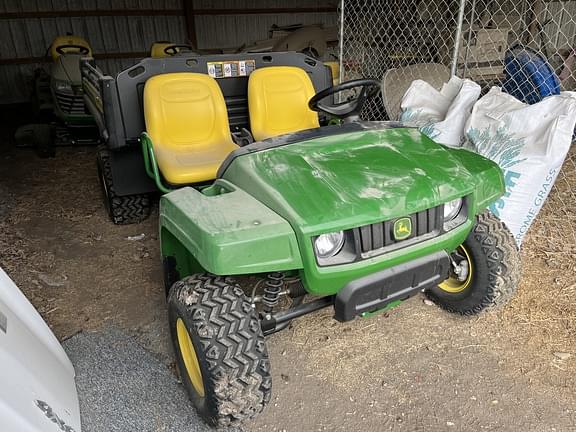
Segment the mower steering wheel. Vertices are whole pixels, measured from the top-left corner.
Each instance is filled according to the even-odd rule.
[[[362,107],[366,100],[376,95],[380,88],[380,83],[372,79],[357,79],[355,80],[347,81],[328,88],[319,92],[310,99],[308,105],[311,110],[318,112],[323,112],[338,118],[349,121],[353,121],[357,120]],[[362,88],[356,97],[341,103],[329,105],[321,102],[324,99],[337,93],[356,88]]]
[[[171,56],[178,54],[183,50],[188,51],[192,51],[193,49],[190,45],[182,44],[171,44],[173,45],[169,45],[164,48],[164,53]]]
[[[69,44],[63,44],[65,45],[60,45],[56,47],[56,52],[61,55],[64,55],[72,53],[64,50],[71,49],[76,49],[78,54],[85,55],[89,54],[89,49],[86,47],[81,45]]]

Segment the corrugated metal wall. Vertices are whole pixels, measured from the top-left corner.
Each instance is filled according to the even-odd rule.
[[[55,36],[68,32],[85,37],[90,43],[95,53],[119,53],[148,51],[151,43],[156,40],[184,40],[186,36],[184,16],[110,16],[94,17],[81,17],[33,18],[0,20],[0,58],[18,58],[41,57],[45,55],[48,47]],[[150,0],[101,1],[93,0],[84,1],[72,0],[48,0],[26,1],[4,0],[0,2],[0,12],[76,11],[83,10],[148,9],[181,9],[181,1],[177,0],[154,1]],[[8,65],[0,65],[0,103],[22,102],[29,99],[33,71],[39,67],[47,67],[47,63]],[[137,59],[104,59],[99,61],[100,67],[108,73],[113,73],[134,63]]]
[[[268,38],[268,30],[273,23],[278,25],[303,24],[323,24],[329,26],[337,24],[338,17],[336,11],[326,13],[295,13],[247,15],[204,15],[196,18],[196,29],[199,48],[228,48],[237,47],[254,41]],[[246,8],[260,9],[312,7],[336,7],[338,1],[306,0],[194,0],[195,9],[226,9],[231,8],[235,9]]]
[[[164,9],[181,11],[181,15],[161,16],[104,16],[4,19],[0,20],[0,59],[43,57],[54,36],[70,32],[85,37],[90,43],[95,54],[146,52],[154,40],[168,40],[185,43],[187,36],[182,0],[124,0],[120,1],[106,0],[0,0],[0,13],[67,11],[79,11],[137,9],[141,10]],[[268,29],[273,24],[282,25],[300,23],[306,24],[319,23],[334,25],[337,21],[337,13],[282,14],[206,15],[196,16],[195,23],[199,48],[220,48],[237,47],[255,40],[267,38]],[[0,103],[11,103],[27,101],[30,95],[34,70],[40,67],[48,68],[46,63],[0,65]],[[194,9],[321,7],[335,6],[337,1],[303,0],[194,0]],[[135,63],[137,58],[100,59],[97,64],[108,73],[113,74]]]

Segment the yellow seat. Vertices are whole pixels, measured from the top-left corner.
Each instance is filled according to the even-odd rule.
[[[319,127],[318,114],[308,108],[308,102],[315,93],[311,80],[305,71],[297,67],[279,66],[277,67],[267,67],[256,70],[250,74],[248,86],[248,100],[251,130],[254,137],[257,141],[271,137],[307,129]]]
[[[192,47],[188,45],[184,44],[174,44],[173,42],[165,41],[157,41],[152,44],[150,51],[150,56],[153,58],[163,58],[178,54],[185,51],[191,51]],[[174,47],[171,49],[172,53],[168,53],[164,50],[169,47]]]
[[[173,45],[171,42],[166,41],[159,41],[153,43],[150,50],[150,56],[153,58],[162,58],[170,56],[163,50],[168,46]]]
[[[169,183],[177,185],[198,183],[215,179],[218,168],[227,155],[238,147],[231,138],[225,102],[221,91],[215,80],[206,74],[192,73],[169,73],[155,76],[147,80],[144,90],[144,113],[147,132],[151,139],[154,153],[160,172]]]
[[[90,57],[92,56],[92,51],[90,46],[86,40],[81,37],[72,35],[67,35],[63,36],[57,36],[52,42],[50,49],[50,54],[54,61],[63,54],[82,54],[83,56]]]

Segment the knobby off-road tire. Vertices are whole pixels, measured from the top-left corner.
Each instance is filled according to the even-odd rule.
[[[476,224],[463,244],[471,262],[472,270],[470,284],[460,292],[448,292],[440,287],[431,288],[427,293],[428,297],[442,308],[450,312],[465,315],[477,314],[485,310],[496,308],[504,304],[514,295],[520,279],[521,269],[519,252],[513,236],[503,222],[487,210],[477,216]]]
[[[219,427],[230,426],[253,417],[264,409],[271,397],[271,380],[269,358],[258,318],[241,288],[232,279],[205,274],[197,274],[185,278],[175,283],[171,288],[168,299],[169,324],[176,355],[176,359],[181,378],[191,400],[199,413],[209,424]],[[201,374],[204,396],[197,391],[187,370],[178,338],[177,324],[179,320],[183,322],[190,337]]]
[[[97,159],[98,173],[107,211],[113,223],[120,225],[139,223],[148,217],[150,213],[151,202],[149,194],[138,194],[122,196],[116,195],[114,187],[110,162],[110,151],[104,146],[99,146],[97,152]]]

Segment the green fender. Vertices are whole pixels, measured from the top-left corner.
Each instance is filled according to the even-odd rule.
[[[163,258],[172,257],[176,260],[176,269],[181,278],[192,273],[205,271],[218,275],[236,275],[293,270],[302,268],[301,256],[295,234],[288,222],[245,192],[232,184],[224,180],[217,180],[213,185],[200,191],[190,187],[185,187],[162,196],[160,203],[161,246]]]

